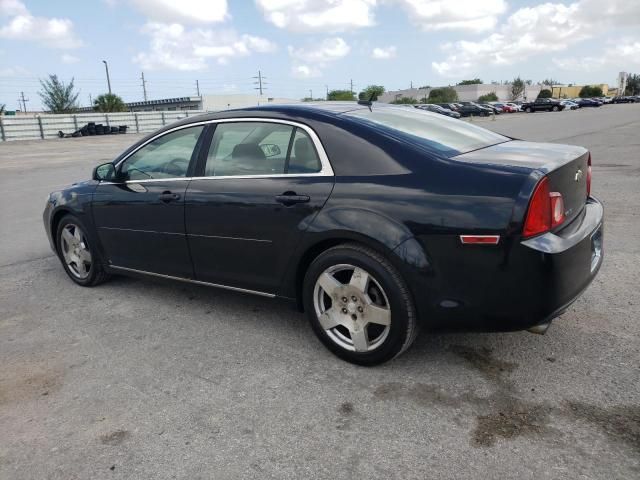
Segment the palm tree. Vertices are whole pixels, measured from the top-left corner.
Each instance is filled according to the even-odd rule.
[[[79,93],[74,91],[74,81],[73,77],[68,85],[58,79],[57,75],[50,75],[47,80],[40,80],[42,90],[38,93],[42,99],[43,103],[51,113],[67,113],[75,111],[77,107],[76,101]]]
[[[101,112],[122,112],[127,111],[127,108],[121,97],[115,94],[102,94],[95,99],[94,104],[94,110]]]

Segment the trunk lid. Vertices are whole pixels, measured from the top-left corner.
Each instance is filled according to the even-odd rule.
[[[587,195],[588,150],[582,147],[557,144],[530,142],[514,140],[477,150],[453,157],[454,160],[480,164],[514,166],[541,172],[549,178],[549,188],[551,192],[558,192],[562,194],[566,219],[562,225],[566,225],[581,212],[586,203]]]

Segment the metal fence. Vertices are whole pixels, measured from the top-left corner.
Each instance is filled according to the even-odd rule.
[[[15,116],[0,116],[0,135],[2,141],[56,138],[59,131],[69,135],[90,122],[115,127],[126,125],[129,133],[149,132],[180,119],[201,114],[207,112],[196,110],[183,110],[181,111],[134,112],[108,113],[62,114],[50,114]]]

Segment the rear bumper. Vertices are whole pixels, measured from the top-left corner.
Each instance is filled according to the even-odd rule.
[[[455,251],[438,261],[437,254],[432,255],[435,261],[433,281],[438,276],[437,286],[433,292],[437,296],[421,306],[432,314],[428,326],[449,330],[502,331],[522,330],[548,322],[564,312],[584,291],[597,275],[603,260],[603,206],[596,198],[589,198],[583,213],[559,232],[545,234],[524,241],[515,237],[501,239],[501,243],[495,247],[485,246],[459,246]],[[454,238],[442,239],[437,242],[453,242]],[[433,243],[433,238],[422,243]]]

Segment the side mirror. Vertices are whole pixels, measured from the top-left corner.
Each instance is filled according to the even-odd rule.
[[[274,156],[279,155],[281,154],[281,150],[278,145],[274,144],[261,144],[260,147],[264,153],[266,157],[270,157]]]
[[[105,163],[98,166],[94,168],[92,176],[93,180],[100,181],[113,181],[116,177],[116,172],[115,167],[110,161],[109,163]]]

